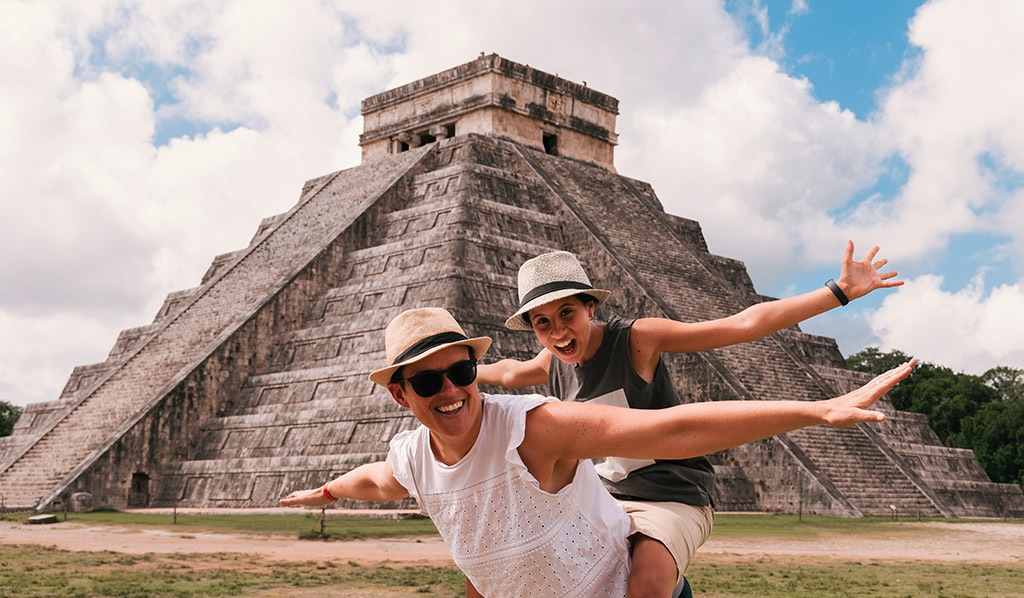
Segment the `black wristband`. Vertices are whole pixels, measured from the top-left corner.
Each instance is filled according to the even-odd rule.
[[[829,279],[825,284],[838,300],[842,306],[846,306],[849,302],[849,299],[838,285],[833,279]]]

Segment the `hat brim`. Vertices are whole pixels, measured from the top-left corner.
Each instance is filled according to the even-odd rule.
[[[396,371],[401,368],[421,360],[448,347],[461,346],[467,346],[472,348],[474,358],[478,360],[484,355],[492,343],[492,339],[488,337],[476,337],[449,343],[442,344],[425,351],[401,362],[373,372],[369,375],[369,379],[380,386],[387,387]]]
[[[532,330],[532,327],[526,322],[522,316],[531,310],[542,305],[561,299],[581,294],[585,294],[593,297],[596,301],[596,305],[599,306],[610,296],[611,292],[607,290],[597,289],[562,289],[539,296],[523,305],[511,316],[506,321],[505,325],[507,329],[516,330]]]

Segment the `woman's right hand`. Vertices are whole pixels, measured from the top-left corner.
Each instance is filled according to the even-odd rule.
[[[333,502],[324,495],[323,487],[314,489],[302,490],[294,492],[279,501],[282,506],[308,506],[315,507],[324,506]]]

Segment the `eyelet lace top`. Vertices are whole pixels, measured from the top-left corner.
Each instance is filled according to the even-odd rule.
[[[521,460],[517,448],[523,442],[527,411],[554,399],[538,396],[484,396],[483,420],[477,441],[468,454],[452,467],[436,461],[430,448],[429,431],[423,427],[401,433],[392,440],[389,456],[396,478],[430,516],[451,551],[454,561],[483,595],[492,598],[504,596],[615,596],[621,598],[625,593],[629,562],[627,539],[631,523],[620,505],[606,492],[590,461],[580,461],[572,482],[554,494],[543,491]]]

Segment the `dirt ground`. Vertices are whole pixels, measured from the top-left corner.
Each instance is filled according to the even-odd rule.
[[[110,551],[136,554],[155,553],[209,553],[220,552],[252,554],[274,561],[298,561],[341,560],[369,564],[404,564],[447,565],[452,563],[449,553],[439,538],[369,540],[320,542],[299,540],[281,536],[261,536],[220,533],[180,533],[172,531],[65,522],[43,525],[29,525],[12,521],[0,521],[0,543],[52,546],[71,551]],[[930,522],[926,524],[907,523],[911,528],[890,536],[836,534],[805,538],[736,539],[714,536],[698,552],[697,562],[746,562],[763,559],[796,562],[829,560],[871,562],[886,561],[1001,563],[1024,565],[1024,525],[998,522],[970,522],[960,523]]]

